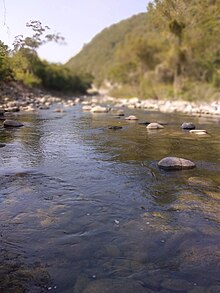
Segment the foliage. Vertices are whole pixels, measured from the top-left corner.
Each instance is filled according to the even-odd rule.
[[[13,44],[14,50],[10,53],[7,46],[0,41],[0,82],[10,78],[21,82],[29,87],[40,86],[46,89],[56,91],[72,93],[86,93],[86,90],[91,86],[92,80],[92,76],[88,74],[79,75],[72,72],[64,66],[59,64],[52,64],[48,62],[40,60],[37,53],[37,49],[44,44],[51,41],[60,43],[64,41],[64,38],[59,34],[53,34],[49,33],[50,28],[47,26],[43,26],[40,21],[32,21],[27,23],[27,27],[31,28],[32,32],[32,36],[25,37],[21,35],[17,36]]]
[[[49,90],[53,90],[63,92],[65,92],[86,93],[86,91],[91,85],[92,81],[92,77],[87,75],[82,76],[72,73],[69,69],[62,65],[57,64],[49,63],[45,61],[38,60],[38,61],[33,69],[34,70],[34,74],[40,79],[43,87]]]
[[[28,49],[36,52],[37,49],[41,46],[49,42],[54,42],[59,43],[64,42],[64,37],[63,37],[58,33],[49,33],[50,29],[47,25],[45,26],[44,27],[40,21],[30,21],[25,25],[33,31],[31,36],[23,37],[25,36],[21,35],[16,36],[13,45],[15,53],[21,49]]]
[[[104,30],[100,33],[88,44],[83,48],[81,52],[70,60],[66,65],[70,68],[74,68],[81,71],[84,70],[93,74],[98,85],[101,85],[103,81],[109,80],[115,86],[114,93],[122,93],[123,89],[128,92],[138,94],[143,97],[166,96],[171,95],[176,98],[180,97],[191,99],[190,96],[195,100],[195,94],[199,94],[206,99],[208,94],[220,89],[220,43],[218,39],[220,31],[220,1],[216,0],[154,0],[149,4],[147,12],[135,16],[110,27]],[[205,94],[193,90],[193,83],[197,89],[201,84],[201,88],[205,88]],[[206,90],[207,86],[211,88],[216,87],[212,90]],[[162,93],[162,88],[166,93]]]
[[[13,76],[13,74],[10,62],[8,47],[1,41],[0,42],[0,81],[7,81],[7,80],[12,78]]]

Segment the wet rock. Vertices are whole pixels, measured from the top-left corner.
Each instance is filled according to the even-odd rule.
[[[191,122],[184,122],[181,126],[182,129],[191,130],[196,128],[194,124]]]
[[[158,123],[154,122],[152,123],[149,124],[149,126],[148,124],[146,128],[149,129],[163,129],[164,127],[164,126]]]
[[[5,147],[7,145],[3,143],[0,143],[0,148],[3,147]]]
[[[96,280],[90,283],[83,292],[84,293],[135,293],[133,292],[142,293],[153,293],[153,291],[149,289],[145,288],[139,283],[133,280],[131,280],[127,279],[123,281],[119,281],[114,279],[110,280],[111,279],[103,279],[101,280]]]
[[[7,112],[19,112],[20,111],[20,107],[15,106],[13,107],[9,107],[4,110]]]
[[[4,109],[0,109],[0,120],[5,120],[4,113],[5,113]]]
[[[17,121],[11,120],[5,120],[3,124],[4,127],[20,127],[25,126],[23,124]]]
[[[131,115],[127,117],[126,116],[125,120],[133,120],[134,121],[139,119],[134,115]]]
[[[189,132],[193,134],[200,135],[207,135],[207,131],[205,130],[190,130]]]
[[[177,157],[166,157],[164,158],[158,162],[158,166],[163,169],[168,170],[175,170],[190,169],[195,168],[195,163],[189,160]]]
[[[150,124],[150,122],[146,121],[141,122],[137,123],[140,125],[145,125],[146,126]]]
[[[122,129],[122,126],[109,126],[108,129],[113,130],[117,130]]]
[[[98,106],[96,106],[92,108],[91,111],[93,113],[106,113],[110,110],[106,107]]]

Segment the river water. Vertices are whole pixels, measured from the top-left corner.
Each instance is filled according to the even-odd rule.
[[[93,114],[82,111],[80,104],[72,108],[66,109],[64,113],[56,113],[52,110],[41,110],[38,114],[18,114],[16,119],[24,122],[25,126],[18,129],[0,129],[0,142],[5,142],[6,146],[0,149],[1,156],[0,173],[0,292],[16,292],[114,293],[171,292],[220,292],[220,208],[220,141],[219,122],[212,118],[196,117],[189,117],[181,115],[125,109],[126,115],[135,114],[142,121],[157,121],[165,124],[164,129],[157,131],[147,131],[145,126],[116,117],[113,112],[105,114]],[[169,172],[158,169],[157,162],[165,156],[179,156],[194,161],[197,168],[190,170]],[[199,137],[182,130],[179,126],[185,121],[193,121],[199,129],[206,129],[210,135]],[[111,125],[119,125],[124,128],[118,130],[107,129]]]

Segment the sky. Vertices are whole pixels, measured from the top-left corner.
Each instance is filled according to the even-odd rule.
[[[51,28],[50,33],[60,33],[65,39],[67,45],[61,45],[54,43],[50,43],[42,46],[38,51],[40,57],[50,62],[64,63],[79,52],[85,44],[89,43],[94,36],[106,27],[139,13],[146,12],[148,0],[18,0],[0,0],[0,40],[10,47],[13,42],[15,36],[20,35],[27,36],[31,36],[31,30],[26,28],[26,23],[32,20],[36,20],[41,21],[43,25],[47,25]]]

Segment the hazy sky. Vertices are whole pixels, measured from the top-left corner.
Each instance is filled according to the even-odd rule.
[[[111,25],[138,13],[146,11],[148,0],[18,0],[0,0],[0,38],[4,43],[8,45],[12,44],[15,36],[21,34],[25,36],[32,33],[24,25],[31,20],[38,20],[51,28],[51,32],[58,32],[65,37],[67,44],[63,46],[56,44],[48,44],[41,47],[38,52],[41,57],[51,62],[60,62],[65,63],[67,60],[80,51],[84,44],[89,42],[94,36],[107,26]]]

